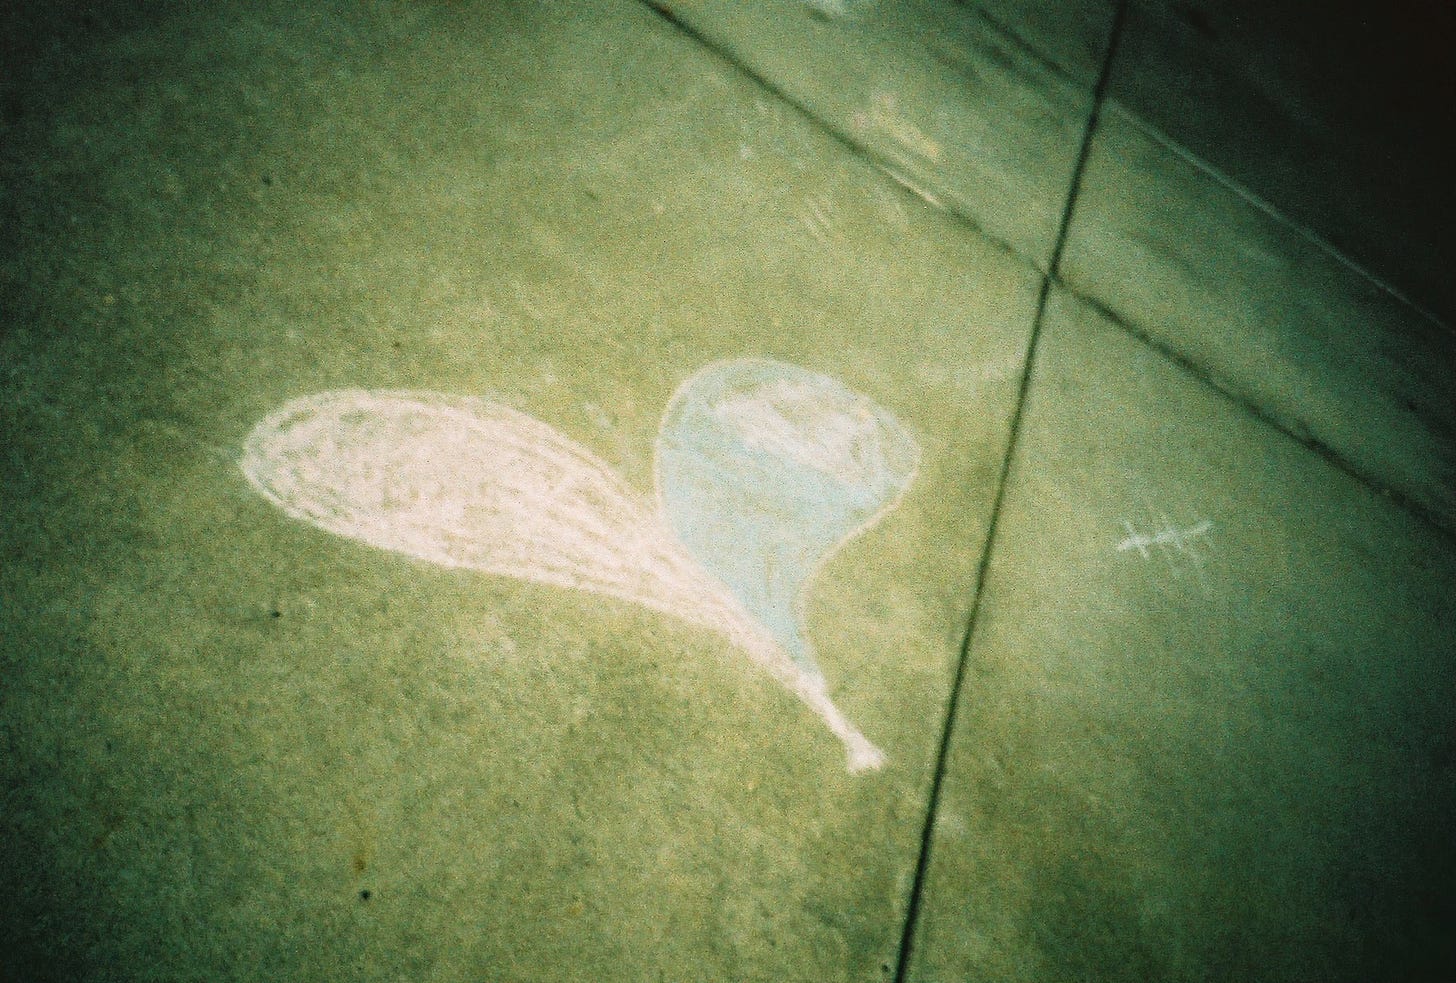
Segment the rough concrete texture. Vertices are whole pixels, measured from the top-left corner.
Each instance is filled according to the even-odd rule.
[[[1439,932],[1451,913],[1453,543],[1429,506],[1406,511],[1349,446],[1423,469],[1449,462],[1439,331],[1409,347],[1414,311],[1357,275],[1266,276],[1283,235],[1210,204],[1222,244],[1173,268],[1135,249],[1111,182],[1136,180],[1141,208],[1189,194],[1165,140],[1121,180],[1106,113],[1078,198],[1077,165],[1115,20],[1111,4],[1089,1],[1059,18],[1039,4],[805,0],[801,5],[423,2],[113,3],[9,6],[0,15],[0,707],[0,850],[10,896],[0,923],[0,978],[30,980],[794,981],[1446,979],[1456,958]],[[1373,297],[1395,331],[1354,334],[1337,371],[1314,359],[1245,386],[1175,344],[1209,267],[1341,334],[1343,297]],[[1261,395],[1298,390],[1318,400],[1416,398],[1430,443],[1395,416],[1346,414],[1348,446]],[[1220,323],[1228,352],[1305,344],[1294,316]],[[1065,263],[1040,304],[1067,207],[1076,199]],[[850,757],[829,705],[883,755]],[[1143,278],[1172,304],[1135,309],[1122,282]]]
[[[1109,103],[1091,145],[1059,273],[1067,283],[1288,431],[1326,450],[1374,484],[1394,492],[1447,528],[1456,530],[1456,335],[1449,325],[1409,305],[1349,265],[1343,257],[1227,180],[1209,172],[1117,105]]]
[[[915,980],[1437,980],[1452,966],[1450,883],[1456,870],[1448,829],[1456,808],[1452,734],[1456,732],[1456,641],[1450,631],[1456,565],[1448,540],[1246,413],[1064,292],[1050,303],[990,564],[935,831]]]
[[[1408,0],[1377,11],[1365,5],[1293,0],[1270,4],[1248,0],[1130,0],[1127,23],[1112,74],[1111,93],[1172,137],[1414,301],[1449,322],[1456,318],[1456,281],[1450,276],[1449,228],[1456,219],[1456,193],[1449,176],[1456,168],[1456,148],[1443,136],[1456,128],[1456,75],[1449,70],[1449,53],[1456,40],[1456,7],[1432,0]]]
[[[660,5],[733,59],[823,121],[897,179],[938,207],[953,210],[994,241],[1003,242],[1044,270],[1049,265],[1090,104],[1091,87],[1066,74],[1016,36],[998,31],[979,9],[929,0],[884,4],[834,0],[774,0],[753,4],[695,1]]]
[[[1,956],[14,977],[196,979],[867,979],[894,959],[946,697],[1005,447],[1038,285],[1034,271],[916,198],[646,8],[629,2],[509,8],[403,4],[209,7],[99,40],[91,82],[50,89],[13,124],[5,342],[5,849],[13,885]],[[841,745],[809,708],[730,641],[697,625],[598,594],[426,563],[296,521],[254,492],[238,463],[255,423],[290,399],[338,389],[409,390],[486,399],[538,420],[598,458],[646,503],[653,498],[655,442],[674,390],[707,363],[746,355],[768,357],[831,377],[892,413],[919,442],[919,470],[899,507],[832,559],[810,589],[805,618],[833,700],[889,758],[877,773],[849,775]],[[476,449],[457,445],[462,497]],[[380,468],[403,467],[403,448],[381,450]]]

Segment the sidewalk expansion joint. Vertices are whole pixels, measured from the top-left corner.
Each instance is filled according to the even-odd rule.
[[[1118,0],[1102,65],[1071,178],[1048,270],[1042,276],[1022,373],[984,543],[973,586],[973,595],[948,698],[931,782],[914,875],[909,893],[893,979],[895,983],[907,983],[933,850],[933,832],[943,790],[950,746],[956,729],[960,701],[996,537],[1025,414],[1046,307],[1053,284],[1059,282],[1058,273],[1091,145],[1106,97],[1112,66],[1125,17],[1128,0]]]

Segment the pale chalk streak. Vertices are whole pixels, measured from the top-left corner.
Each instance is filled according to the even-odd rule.
[[[1130,522],[1124,521],[1123,525],[1128,535],[1115,547],[1120,553],[1135,549],[1145,559],[1149,557],[1149,547],[1160,546],[1170,546],[1178,552],[1191,552],[1190,544],[1195,540],[1206,535],[1212,528],[1213,523],[1209,520],[1202,520],[1194,525],[1181,529],[1165,524],[1163,529],[1152,535],[1137,534]]]
[[[797,213],[801,223],[812,236],[823,245],[829,245],[829,237],[838,224],[835,207],[827,195],[820,194],[807,197],[803,203],[804,207]]]
[[[939,196],[897,167],[882,163],[878,165],[880,170],[902,187],[939,211],[949,211],[948,206]]]
[[[1124,521],[1122,526],[1128,535],[1116,546],[1119,552],[1135,551],[1146,561],[1155,551],[1161,555],[1173,580],[1181,580],[1184,568],[1191,568],[1200,590],[1206,597],[1209,590],[1204,571],[1205,558],[1199,549],[1213,527],[1213,523],[1206,519],[1185,527],[1174,526],[1164,515],[1154,513],[1153,518],[1157,532],[1150,534],[1138,533],[1130,522]]]
[[[545,315],[535,306],[528,297],[524,288],[518,280],[511,280],[512,286],[519,306],[526,314],[534,320],[540,321],[545,319]]]
[[[829,412],[820,390],[793,379],[766,384],[753,393],[730,395],[713,407],[713,416],[737,431],[744,444],[811,468],[846,485],[886,486],[890,469],[886,461],[877,420],[866,411]]]

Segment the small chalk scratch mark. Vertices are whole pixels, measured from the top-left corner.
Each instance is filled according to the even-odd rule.
[[[1129,535],[1116,546],[1119,552],[1137,550],[1144,559],[1149,558],[1149,546],[1171,545],[1174,550],[1182,552],[1191,552],[1188,544],[1192,540],[1205,535],[1212,529],[1212,521],[1204,520],[1197,524],[1181,529],[1166,524],[1163,530],[1153,535],[1146,535],[1137,533],[1130,522],[1124,521],[1123,526]]]
[[[950,210],[946,203],[938,196],[921,183],[911,177],[898,168],[887,164],[883,164],[879,166],[883,173],[909,192],[939,211],[946,212]]]
[[[838,224],[837,210],[827,195],[820,194],[810,196],[805,199],[804,206],[797,216],[810,234],[823,245],[829,245],[829,236],[836,228]]]
[[[1123,520],[1122,525],[1127,535],[1115,546],[1118,552],[1137,552],[1142,559],[1149,560],[1155,552],[1160,554],[1168,565],[1170,574],[1175,580],[1180,579],[1185,566],[1193,570],[1201,588],[1206,594],[1207,588],[1204,575],[1205,555],[1199,550],[1214,527],[1212,520],[1203,519],[1191,525],[1180,527],[1173,524],[1165,515],[1150,513],[1157,531],[1147,534],[1138,532],[1131,521]]]
[[[523,286],[518,280],[512,280],[511,284],[519,306],[532,320],[541,321],[547,319],[542,311],[535,305]]]

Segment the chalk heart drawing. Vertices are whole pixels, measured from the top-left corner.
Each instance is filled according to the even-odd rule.
[[[493,401],[428,392],[343,390],[318,393],[287,402],[258,423],[245,441],[240,468],[254,488],[286,514],[330,532],[436,564],[610,595],[715,631],[768,671],[816,713],[845,746],[851,772],[879,768],[885,756],[836,708],[805,632],[805,592],[828,557],[895,507],[917,474],[921,451],[914,437],[887,411],[828,376],[774,360],[743,358],[710,363],[684,382],[668,403],[656,444],[656,501],[633,490],[600,458],[537,419]]]

